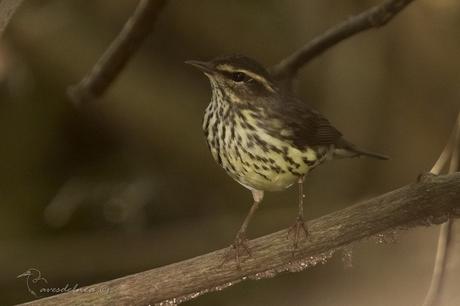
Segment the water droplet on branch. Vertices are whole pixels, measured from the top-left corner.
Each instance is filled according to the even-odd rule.
[[[379,244],[392,244],[397,242],[399,238],[398,235],[398,231],[394,229],[392,229],[381,233],[379,233],[373,236],[370,238]]]
[[[348,245],[344,247],[343,247],[341,251],[342,251],[342,262],[344,263],[344,267],[347,269],[349,269],[353,267],[353,257],[352,259],[353,253],[353,247],[352,245]]]

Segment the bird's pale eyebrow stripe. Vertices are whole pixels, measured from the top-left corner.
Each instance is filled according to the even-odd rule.
[[[255,73],[245,69],[237,68],[227,64],[221,64],[216,67],[217,69],[218,70],[232,73],[237,72],[243,73],[262,84],[266,89],[272,92],[276,92],[275,91],[269,82],[263,77]]]

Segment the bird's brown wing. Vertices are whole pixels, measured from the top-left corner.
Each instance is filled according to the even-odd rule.
[[[274,113],[278,114],[279,118],[289,133],[285,133],[296,147],[300,148],[304,148],[308,146],[328,146],[340,142],[342,135],[325,117],[302,101],[294,97],[284,98],[276,104],[276,109]]]

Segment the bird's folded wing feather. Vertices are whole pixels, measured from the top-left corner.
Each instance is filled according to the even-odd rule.
[[[323,116],[318,112],[310,107],[303,101],[293,97],[287,98],[283,96],[283,101],[279,101],[279,103],[275,103],[276,107],[274,114],[277,114],[279,119],[283,124],[284,128],[288,130],[290,133],[285,133],[295,146],[302,148],[309,146],[327,146],[338,143],[342,137],[342,134]]]

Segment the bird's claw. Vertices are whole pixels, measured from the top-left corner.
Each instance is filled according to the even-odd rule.
[[[305,239],[309,238],[309,232],[304,220],[302,216],[298,216],[295,223],[288,229],[287,238],[289,239],[292,235],[293,237],[293,254],[298,248],[301,237],[302,232]]]
[[[248,239],[246,238],[244,233],[238,233],[234,241],[228,248],[224,255],[223,261],[222,262],[220,266],[223,266],[225,263],[234,258],[236,263],[237,269],[240,270],[241,268],[241,258],[244,254],[245,252],[250,258],[252,255],[252,253],[248,245]]]

